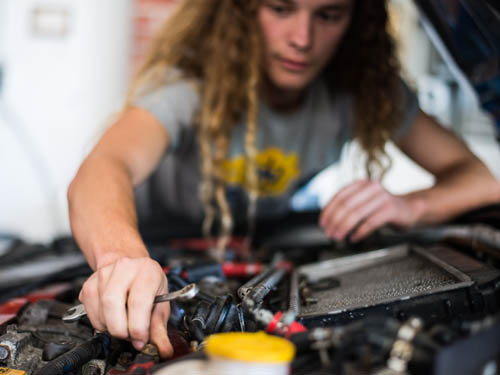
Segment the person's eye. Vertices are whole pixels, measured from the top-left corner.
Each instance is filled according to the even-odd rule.
[[[319,19],[324,22],[331,22],[333,23],[338,22],[342,19],[342,15],[340,12],[324,11],[322,12],[318,12],[317,15],[318,19]]]
[[[277,15],[282,16],[289,14],[291,11],[291,6],[272,4],[268,4],[269,8]]]

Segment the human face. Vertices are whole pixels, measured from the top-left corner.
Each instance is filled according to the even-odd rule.
[[[349,26],[354,0],[261,0],[258,12],[258,19],[264,42],[264,55],[265,71],[270,82],[278,89],[293,92],[302,92],[329,62],[336,50]]]

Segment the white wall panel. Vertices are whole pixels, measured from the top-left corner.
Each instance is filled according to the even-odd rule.
[[[47,240],[58,234],[69,232],[66,198],[66,188],[81,161],[95,140],[109,115],[120,108],[129,78],[132,2],[127,0],[1,0],[4,23],[0,23],[0,37],[4,38],[5,75],[0,120],[0,232],[15,232],[28,239]]]

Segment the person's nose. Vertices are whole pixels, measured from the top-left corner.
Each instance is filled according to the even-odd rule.
[[[312,46],[314,37],[313,32],[313,21],[311,15],[304,13],[300,13],[296,15],[295,23],[292,26],[290,33],[290,42],[293,47],[302,52],[308,51]]]

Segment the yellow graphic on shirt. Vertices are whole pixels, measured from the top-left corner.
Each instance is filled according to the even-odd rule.
[[[282,194],[286,191],[292,181],[299,175],[300,171],[298,165],[298,157],[296,153],[285,155],[281,149],[272,147],[258,153],[256,159],[258,179],[259,179],[259,196],[270,196]],[[226,182],[231,185],[245,187],[245,159],[242,154],[224,162],[223,168]]]

